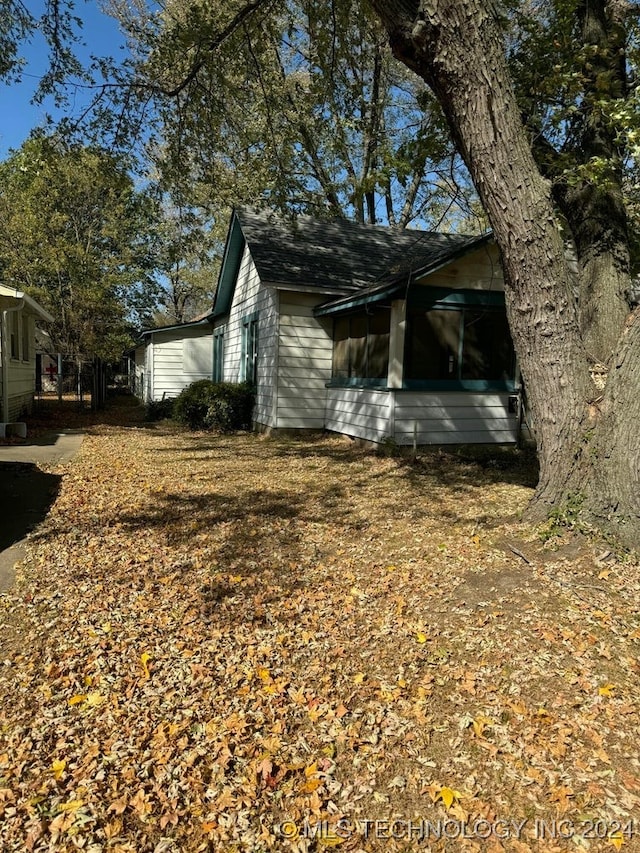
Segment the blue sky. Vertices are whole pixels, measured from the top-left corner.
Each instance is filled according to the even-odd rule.
[[[27,63],[23,73],[21,82],[8,85],[0,83],[0,160],[5,159],[10,148],[18,148],[28,136],[31,129],[43,124],[47,113],[57,117],[62,114],[56,109],[51,97],[43,103],[34,106],[31,102],[41,76],[47,66],[47,48],[43,39],[36,33],[31,41],[22,46],[21,55]],[[78,0],[73,13],[85,22],[79,36],[84,44],[76,45],[74,51],[80,60],[88,63],[90,55],[123,57],[123,39],[114,20],[101,11],[99,2],[95,0]],[[70,98],[69,110],[70,114],[79,114],[89,98],[77,93]],[[38,0],[26,0],[25,5],[35,17],[39,17],[44,4]]]

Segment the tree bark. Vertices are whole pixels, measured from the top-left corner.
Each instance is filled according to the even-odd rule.
[[[636,439],[640,407],[637,352],[640,347],[640,322],[627,327],[603,398],[588,374],[591,360],[582,335],[581,317],[573,292],[574,284],[556,218],[550,182],[541,177],[524,130],[506,64],[502,34],[493,3],[481,0],[374,0],[372,4],[385,25],[395,55],[429,84],[439,101],[489,217],[502,256],[508,318],[533,415],[540,462],[540,480],[529,514],[534,519],[563,503],[572,492],[579,492],[593,517],[601,521],[614,513],[617,527],[627,543],[640,543],[637,527],[639,491]],[[625,488],[616,486],[616,478],[624,473]],[[601,273],[594,265],[592,275],[597,286]],[[618,311],[618,336],[623,332]]]

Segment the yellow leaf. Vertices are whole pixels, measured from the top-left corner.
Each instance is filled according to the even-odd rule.
[[[613,696],[613,692],[616,688],[614,684],[608,683],[608,684],[601,686],[598,690],[599,695],[608,698]]]
[[[324,833],[319,835],[318,840],[321,846],[331,847],[338,846],[344,843],[345,840],[346,839],[338,835],[337,835],[330,830]]]
[[[306,777],[308,778],[312,776],[318,772],[317,763],[318,762],[315,762],[305,768],[304,772]]]
[[[66,767],[66,760],[54,760],[51,765],[55,780],[60,780]]]
[[[74,705],[79,704],[85,701],[88,695],[84,694],[76,694],[68,700],[68,705]]]
[[[480,738],[483,737],[484,730],[486,725],[483,719],[473,720],[472,727],[474,732],[476,736]]]
[[[83,805],[83,801],[78,799],[74,800],[71,800],[65,803],[58,804],[58,810],[61,812],[75,812]]]
[[[312,793],[319,788],[322,784],[322,779],[308,779],[300,788],[300,793]]]
[[[610,844],[618,850],[623,846],[624,842],[624,837],[622,832],[618,831],[611,834],[608,840]]]
[[[364,682],[365,678],[366,677],[364,673],[360,672],[359,672],[354,675],[353,679],[354,683],[358,684],[362,684]]]
[[[446,786],[439,788],[437,799],[441,800],[447,809],[451,808],[454,802],[462,797],[462,793]]]
[[[599,573],[598,578],[601,579],[608,579],[611,573],[611,569],[604,569]]]
[[[428,638],[428,636],[423,632],[419,631],[417,632],[416,633],[416,638],[417,642],[422,644],[426,642]]]
[[[87,695],[87,703],[89,706],[96,707],[103,703],[105,701],[105,697],[97,691],[93,691]]]
[[[151,658],[151,654],[148,652],[143,652],[140,658],[140,662],[142,666],[145,679],[148,679],[150,676],[150,671],[148,666],[148,662]]]

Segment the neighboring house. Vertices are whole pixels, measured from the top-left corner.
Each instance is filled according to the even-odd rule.
[[[291,223],[269,214],[240,209],[232,215],[213,311],[197,330],[212,339],[213,379],[233,382],[252,381],[256,387],[255,425],[262,429],[327,429],[374,442],[392,441],[398,444],[509,443],[517,441],[519,425],[518,372],[505,314],[502,271],[498,251],[490,235],[474,237],[358,225],[347,221],[321,222],[304,216]],[[177,352],[173,369],[181,377],[163,391],[169,394],[192,381],[180,367],[180,353],[193,329],[182,327],[148,334],[174,336],[163,343]],[[160,399],[153,384],[151,399]]]
[[[184,387],[199,379],[210,379],[212,374],[212,325],[206,317],[187,323],[143,331],[135,351],[134,380],[134,391],[144,402],[159,401],[163,399],[176,397]]]
[[[0,314],[1,318],[0,331],[1,343],[0,396],[1,408],[0,427],[3,435],[6,424],[16,422],[26,412],[32,408],[36,385],[36,322],[53,322],[53,317],[33,299],[12,287],[0,284]]]

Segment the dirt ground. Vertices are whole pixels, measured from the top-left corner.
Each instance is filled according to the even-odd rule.
[[[169,424],[144,425],[138,409],[112,408],[105,423],[90,425],[80,455],[68,465],[49,515],[32,536],[13,591],[0,600],[0,849],[8,851],[314,851],[336,846],[345,851],[492,851],[640,850],[639,688],[640,586],[637,563],[597,542],[552,526],[534,530],[520,520],[536,478],[531,459],[500,451],[460,454],[431,451],[412,459],[364,452],[342,437],[291,438],[186,433]]]

